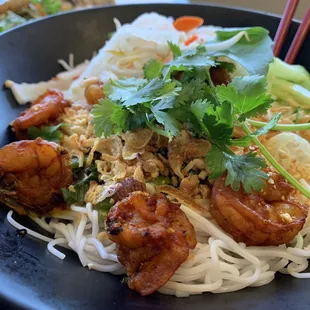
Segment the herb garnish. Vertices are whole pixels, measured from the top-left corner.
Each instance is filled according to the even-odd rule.
[[[74,176],[78,179],[81,174],[83,175],[83,179],[74,184],[73,187],[66,188],[62,188],[61,190],[65,201],[68,205],[70,205],[74,203],[83,203],[85,200],[85,195],[89,188],[89,184],[91,180],[97,181],[98,179],[98,172],[96,168],[95,164],[91,164],[89,167],[85,168],[78,168],[76,164],[76,160],[74,160],[71,164],[72,167],[76,167],[77,168],[73,168],[73,172]]]
[[[28,134],[30,138],[31,139],[35,139],[39,137],[40,137],[45,140],[57,143],[60,141],[63,135],[59,129],[63,126],[65,126],[65,124],[64,123],[60,123],[54,126],[42,126],[38,128],[36,127],[32,127],[28,128]]]
[[[246,31],[247,35],[227,51],[209,54],[206,47],[201,45],[195,49],[182,52],[179,47],[172,43],[168,43],[174,58],[170,63],[163,65],[156,60],[149,61],[144,68],[144,79],[130,78],[117,81],[110,81],[105,88],[106,99],[99,102],[92,110],[95,132],[97,136],[107,136],[139,127],[149,127],[155,131],[171,139],[179,134],[181,129],[185,128],[194,136],[206,139],[213,145],[206,158],[211,173],[210,178],[216,178],[227,172],[226,185],[230,185],[236,192],[242,184],[247,193],[253,190],[260,191],[263,187],[268,176],[262,169],[266,167],[265,160],[250,150],[247,154],[239,155],[233,152],[231,146],[249,146],[251,142],[258,146],[265,158],[291,183],[310,199],[310,193],[279,164],[259,141],[257,136],[265,134],[276,126],[282,126],[277,124],[281,114],[275,115],[269,123],[264,123],[256,132],[251,132],[248,126],[248,117],[256,117],[260,114],[265,114],[274,101],[266,91],[267,81],[263,74],[267,73],[269,64],[272,60],[271,41],[266,30],[259,27],[249,28],[222,30],[217,32],[218,40],[226,40],[241,31]],[[214,86],[210,76],[211,67],[221,67],[229,71],[234,71],[236,62],[247,69],[249,76],[237,76],[227,85]],[[237,139],[233,139],[233,131],[236,126],[241,127],[245,133],[244,137]],[[256,56],[258,52],[264,54],[261,60]]]

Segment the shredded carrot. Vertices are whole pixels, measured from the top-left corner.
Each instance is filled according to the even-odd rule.
[[[198,39],[198,35],[194,35],[192,36],[186,40],[184,44],[186,45],[184,46],[188,46],[189,45]]]
[[[42,4],[38,3],[36,3],[35,6],[41,16],[45,16],[46,14],[43,8]]]
[[[204,21],[201,17],[193,16],[184,16],[177,18],[173,24],[176,30],[181,31],[188,32],[197,28],[203,24],[204,22]]]

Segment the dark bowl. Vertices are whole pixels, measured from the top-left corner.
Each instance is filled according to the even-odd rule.
[[[34,309],[121,309],[125,310],[130,309],[239,309],[310,309],[310,280],[299,280],[286,276],[278,275],[271,284],[258,288],[248,288],[237,292],[219,295],[208,293],[188,298],[177,298],[157,293],[147,297],[143,297],[127,288],[127,284],[122,284],[120,277],[88,270],[82,267],[75,253],[68,251],[66,259],[62,261],[52,255],[47,251],[45,243],[29,237],[21,238],[5,219],[8,209],[3,206],[0,211],[0,297],[3,303],[1,309],[29,308]],[[169,16],[196,15],[203,17],[208,24],[230,27],[255,26],[259,25],[268,28],[273,37],[279,23],[280,17],[263,13],[210,5],[151,4],[147,5],[136,5],[105,7],[73,12],[51,17],[22,26],[0,35],[0,86],[9,78],[17,82],[34,82],[49,79],[62,69],[57,63],[57,59],[67,59],[69,53],[73,52],[77,63],[91,57],[94,51],[100,48],[108,37],[108,33],[114,30],[113,17],[117,17],[122,23],[129,22],[142,13],[153,11]],[[0,147],[13,139],[8,129],[8,124],[25,108],[17,105],[10,91],[2,87],[0,94]],[[309,34],[295,62],[310,68],[310,34]],[[298,22],[293,21],[281,56],[285,54],[298,26]],[[18,218],[29,227],[35,227],[27,218]]]

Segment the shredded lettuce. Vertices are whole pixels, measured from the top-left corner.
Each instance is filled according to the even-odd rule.
[[[268,32],[265,28],[259,27],[254,27],[248,28],[224,28],[216,31],[217,39],[219,41],[226,40],[235,36],[244,31],[245,35],[235,44],[228,49],[215,54],[218,56],[226,57],[232,61],[237,63],[247,71],[249,75],[267,75],[269,63],[273,60],[273,53],[271,48],[273,44]]]

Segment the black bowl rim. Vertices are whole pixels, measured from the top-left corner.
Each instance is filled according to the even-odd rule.
[[[105,5],[83,8],[79,9],[75,9],[68,11],[62,12],[48,16],[36,19],[31,20],[0,33],[0,36],[7,35],[10,33],[23,27],[26,27],[32,24],[40,22],[49,19],[58,18],[56,17],[71,14],[77,14],[84,11],[89,11],[119,7],[136,7],[145,6],[145,3],[140,3],[136,4],[135,3],[131,4],[125,4]],[[176,3],[162,2],[146,3],[153,6],[160,6],[164,5],[169,6],[200,6],[204,7],[208,6],[210,7],[227,8],[232,10],[239,11],[248,12],[257,14],[262,15],[274,17],[281,19],[281,15],[256,9],[244,8],[240,6],[227,5],[223,4],[218,4],[214,2],[198,3],[194,1],[193,3],[175,2]],[[300,19],[292,19],[293,22],[301,23]]]
[[[49,16],[29,21],[23,24],[19,25],[0,34],[0,36],[7,36],[11,33],[15,31],[20,31],[21,28],[27,27],[33,24],[43,22],[50,19],[56,19],[60,16],[71,14],[82,14],[86,11],[104,10],[108,10],[111,8],[124,7],[133,8],[147,5],[144,3],[140,3],[138,4],[132,4],[110,5],[106,5],[84,8],[63,12]],[[165,6],[169,7],[174,6],[180,6],[203,7],[207,7],[226,8],[235,11],[239,11],[244,12],[273,17],[281,20],[281,15],[262,11],[253,9],[243,8],[238,6],[234,6],[218,4],[213,2],[201,3],[177,3],[171,3],[165,2],[155,3],[147,3],[155,10],[157,6]],[[12,306],[25,307],[26,305],[23,301],[8,293],[0,292],[0,305],[2,300],[8,302]],[[296,19],[292,19],[293,22],[300,23],[300,20]]]

